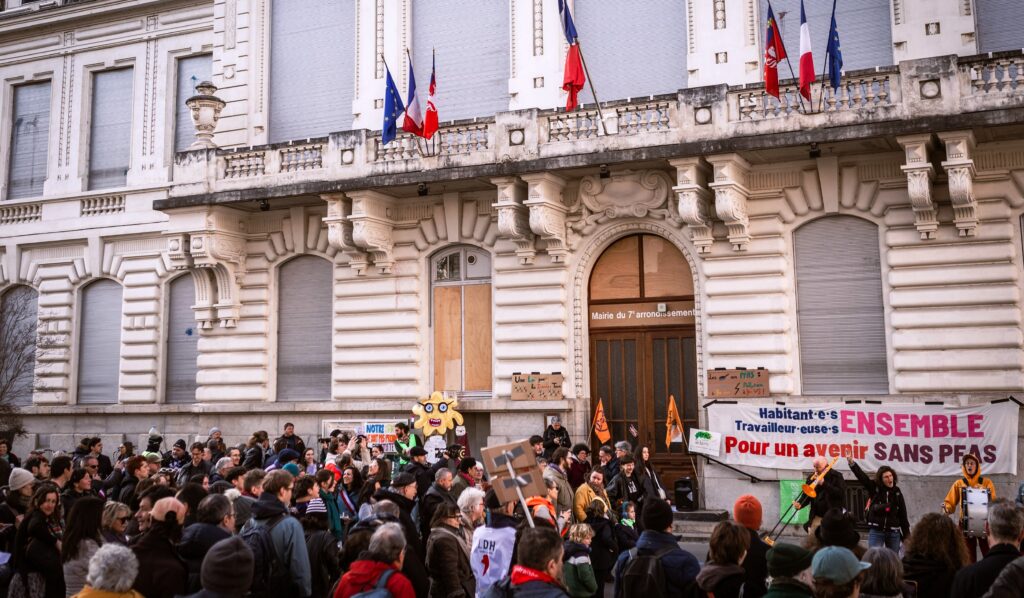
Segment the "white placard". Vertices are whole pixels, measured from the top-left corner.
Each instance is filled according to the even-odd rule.
[[[720,454],[721,446],[721,433],[691,428],[688,443],[689,452],[707,455],[717,458]]]

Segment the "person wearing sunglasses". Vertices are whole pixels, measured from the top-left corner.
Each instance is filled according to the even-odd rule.
[[[101,521],[101,533],[103,544],[113,543],[128,546],[127,533],[127,527],[132,517],[130,509],[126,504],[115,501],[110,501],[105,504]]]

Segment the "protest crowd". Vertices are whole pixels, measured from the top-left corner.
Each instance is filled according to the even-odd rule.
[[[0,568],[0,587],[9,597],[55,598],[292,597],[296,598],[585,597],[705,597],[1007,597],[1024,595],[1024,513],[1021,500],[997,499],[977,457],[969,454],[940,511],[925,514],[912,529],[895,470],[884,466],[871,477],[851,459],[849,465],[872,497],[865,510],[869,531],[863,539],[842,504],[844,478],[821,459],[814,460],[814,492],[795,501],[794,509],[809,509],[806,538],[772,539],[757,497],[738,496],[729,519],[714,527],[706,556],[690,554],[673,534],[673,508],[646,448],[621,441],[602,446],[592,462],[588,444],[574,444],[557,419],[530,441],[547,493],[503,502],[490,484],[481,463],[458,445],[449,446],[430,463],[422,440],[403,423],[397,424],[394,452],[338,429],[308,448],[288,423],[278,439],[258,430],[241,446],[227,446],[215,427],[205,442],[176,441],[163,453],[163,438],[153,429],[146,450],[138,453],[127,443],[109,458],[99,438],[85,438],[72,454],[32,454],[22,461],[0,439],[0,550],[11,556]],[[959,507],[958,491],[967,488],[986,488],[991,496],[984,538],[967,538],[952,517]]]

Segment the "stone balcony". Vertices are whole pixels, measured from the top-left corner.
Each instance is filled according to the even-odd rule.
[[[1024,119],[1024,51],[967,57],[947,56],[904,62],[897,66],[846,73],[838,90],[828,88],[819,105],[820,84],[813,88],[814,103],[800,101],[794,81],[783,81],[781,102],[766,94],[762,84],[684,89],[674,94],[614,101],[568,113],[563,110],[527,110],[499,113],[493,117],[445,124],[430,143],[405,134],[383,146],[379,133],[363,130],[334,133],[327,137],[245,148],[199,150],[176,154],[170,199],[155,203],[159,209],[431,182],[506,175],[638,160],[660,159],[818,143],[834,143],[851,139],[936,132],[946,129],[1018,123]]]

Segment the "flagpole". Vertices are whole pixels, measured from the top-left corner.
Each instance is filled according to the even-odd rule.
[[[788,51],[786,53],[786,58],[787,64],[791,73],[791,80],[797,80],[797,77],[791,63]],[[804,104],[804,100],[798,89],[797,96],[800,102],[801,112],[806,114],[807,110]],[[784,42],[783,33],[779,24],[778,33],[783,43],[783,49],[784,47]],[[771,6],[770,0],[769,0],[768,5],[774,16],[774,11]],[[778,26],[778,21],[775,22]]]
[[[831,44],[831,38],[833,34],[832,23],[835,23],[835,13],[837,0],[833,0],[833,5],[828,33],[828,39],[826,45],[826,50],[825,59],[822,71],[822,85],[819,97],[819,105],[818,112],[821,112],[825,93],[825,72],[829,65],[830,48]]]
[[[608,132],[604,120],[603,112],[600,105],[593,82],[593,80],[589,73],[585,59],[582,51],[582,47],[577,36],[575,43],[578,49],[585,75],[594,97],[602,129],[607,136]]]

